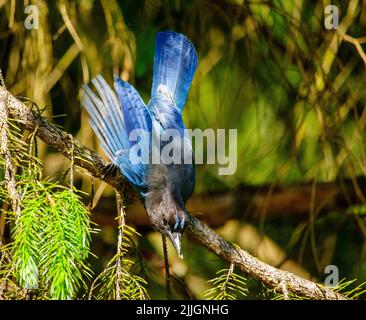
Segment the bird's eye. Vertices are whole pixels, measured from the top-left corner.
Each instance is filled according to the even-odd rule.
[[[179,225],[180,223],[178,214],[175,214],[174,216],[174,220],[173,218],[170,224],[171,228],[171,229],[174,233],[175,232],[179,229]]]
[[[187,221],[185,217],[183,215],[182,221],[181,219],[180,227],[182,232],[184,231],[187,225]]]

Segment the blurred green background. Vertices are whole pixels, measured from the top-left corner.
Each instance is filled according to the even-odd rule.
[[[101,72],[111,85],[114,74],[118,74],[137,88],[144,99],[148,103],[151,87],[155,36],[158,31],[170,29],[183,33],[193,42],[199,57],[199,63],[183,115],[187,128],[238,128],[238,168],[233,176],[219,176],[216,165],[197,165],[196,190],[188,208],[227,238],[267,263],[322,283],[326,276],[324,269],[330,263],[339,267],[339,278],[356,279],[358,284],[366,280],[365,242],[366,238],[365,176],[366,172],[365,134],[366,116],[366,59],[362,55],[362,44],[365,40],[366,0],[332,1],[339,9],[339,29],[327,30],[324,26],[324,9],[331,1],[252,1],[240,0],[196,1],[168,0],[134,1],[102,0],[52,1],[0,0],[0,64],[8,90],[15,95],[29,98],[41,108],[47,107],[43,114],[87,146],[102,153],[79,101],[80,86]],[[184,236],[184,260],[178,259],[170,246],[171,270],[176,279],[173,285],[175,297],[202,298],[216,272],[228,265]],[[112,188],[79,172],[77,186],[89,194],[93,191],[96,205],[92,217],[101,230],[93,239],[93,252],[99,257],[90,259],[97,275],[115,252],[117,230],[114,218],[117,214]],[[143,234],[136,239],[144,264],[144,276],[149,282],[148,290],[152,298],[165,298],[161,236],[152,232],[142,208],[132,201],[128,207],[128,222]],[[44,175],[62,179],[69,166],[69,161],[40,142],[38,153],[44,164]],[[39,10],[39,29],[29,30],[24,29],[24,5],[35,4]],[[263,285],[249,279],[247,298],[263,298]]]

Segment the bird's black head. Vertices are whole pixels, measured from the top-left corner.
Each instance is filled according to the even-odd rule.
[[[160,180],[159,186],[152,187],[146,195],[144,201],[145,207],[155,230],[170,238],[180,257],[183,258],[181,240],[182,234],[186,226],[188,217],[180,191],[177,188],[175,184],[165,178]]]

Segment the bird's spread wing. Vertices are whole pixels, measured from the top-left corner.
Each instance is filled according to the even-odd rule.
[[[178,112],[182,113],[188,92],[195,72],[197,67],[197,54],[193,45],[183,34],[179,34],[172,31],[158,32],[155,47],[154,69],[151,99],[154,100],[164,99],[168,98],[173,102],[171,106],[175,106]]]
[[[113,163],[115,163],[121,170],[124,176],[134,185],[139,188],[145,188],[145,178],[146,166],[142,163],[133,163],[130,158],[130,150],[138,141],[130,141],[130,133],[135,129],[141,129],[148,133],[151,129],[151,118],[148,109],[135,89],[129,84],[118,78],[115,81],[115,87],[117,94],[113,91],[100,74],[92,82],[99,96],[99,98],[86,84],[83,87],[82,103],[90,116],[90,123],[100,142],[103,149]],[[148,148],[148,139],[147,142],[143,147]]]
[[[90,123],[100,142],[105,152],[112,161],[119,150],[125,150],[129,148],[128,139],[124,125],[124,121],[121,109],[117,97],[115,93],[106,82],[102,76],[99,75],[91,81],[95,88],[98,94],[98,96],[91,90],[89,86],[85,85],[83,87],[82,103],[84,107],[88,112],[90,116]]]
[[[118,96],[122,108],[125,127],[128,135],[129,135],[132,130],[137,129],[142,129],[148,132],[152,131],[151,130],[151,118],[150,113],[144,102],[137,91],[133,86],[117,77],[115,80],[114,86]]]
[[[152,124],[152,119],[156,119],[161,124],[160,129],[177,128],[181,130],[185,128],[181,115],[192,80],[197,67],[197,54],[192,44],[184,35],[170,31],[158,32],[155,49],[154,70],[151,101],[147,107],[138,93],[130,84],[118,78],[115,79],[115,92],[111,89],[101,75],[97,76],[92,82],[97,92],[98,96],[86,85],[83,87],[84,93],[81,101],[91,117],[91,125],[108,157],[121,169],[123,174],[132,184],[141,189],[146,187],[146,179],[147,163],[134,163],[130,156],[132,149],[138,144],[148,154],[150,150],[150,139],[143,139],[131,140],[131,135],[137,128],[148,134],[155,130]]]

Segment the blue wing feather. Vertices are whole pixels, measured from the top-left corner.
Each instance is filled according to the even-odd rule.
[[[140,96],[134,87],[127,82],[125,82],[119,78],[116,78],[114,84],[123,112],[123,116],[125,120],[125,126],[128,136],[132,130],[137,129],[143,129],[149,132],[151,131],[151,118],[150,113],[148,109]]]
[[[117,129],[119,124],[122,128],[123,119],[116,119],[116,109],[118,108],[118,101],[113,91],[107,86],[106,88],[100,81],[101,77],[99,76],[92,80],[100,97],[99,99],[88,86],[84,85],[83,87],[84,93],[82,97],[82,102],[85,108],[88,112],[91,118],[91,123],[92,127],[98,136],[99,140],[102,141],[105,146],[104,152],[113,160],[113,157],[119,150],[124,149],[129,145],[126,143],[128,140],[123,128]]]
[[[146,182],[144,178],[146,173],[146,165],[142,164],[134,164],[130,161],[129,154],[130,148],[134,145],[129,140],[129,134],[134,129],[143,129],[148,131],[151,126],[151,118],[147,108],[137,91],[129,84],[118,78],[115,81],[115,93],[99,74],[92,82],[98,94],[98,97],[86,84],[83,87],[82,103],[89,114],[91,118],[90,123],[94,131],[98,138],[103,149],[112,162],[114,162],[121,170],[123,174],[133,185],[139,189],[146,189]]]

